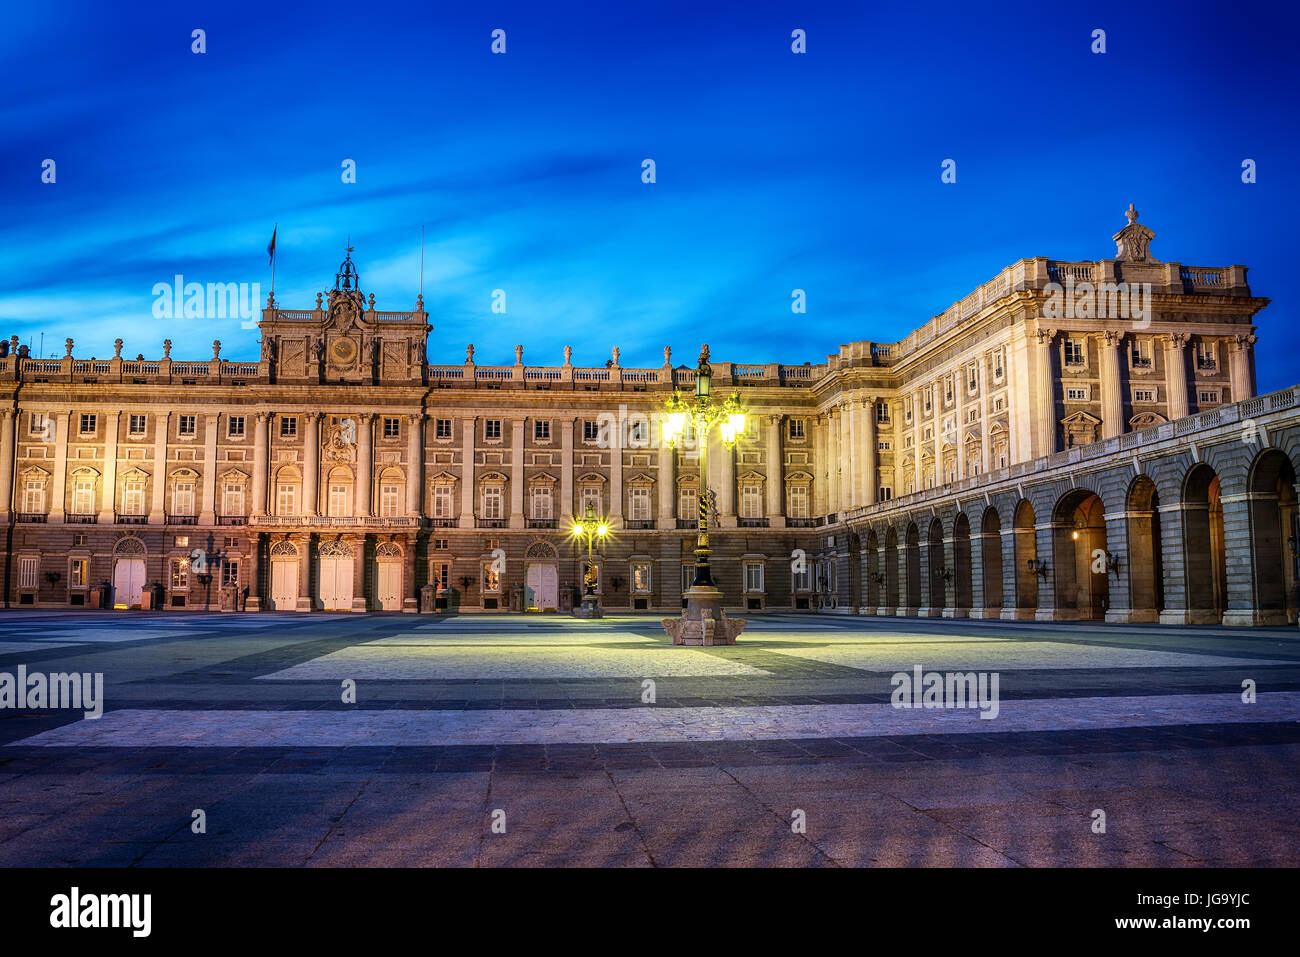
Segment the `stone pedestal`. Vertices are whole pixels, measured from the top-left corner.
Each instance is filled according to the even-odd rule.
[[[603,611],[599,605],[598,596],[594,595],[584,595],[579,606],[573,610],[573,616],[578,618],[589,619],[603,618]]]
[[[732,645],[748,623],[745,619],[730,619],[726,617],[722,605],[723,597],[721,591],[714,587],[697,587],[686,590],[687,605],[680,618],[663,619],[662,624],[675,645]]]

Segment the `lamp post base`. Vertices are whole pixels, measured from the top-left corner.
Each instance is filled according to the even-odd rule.
[[[578,618],[589,619],[603,618],[603,609],[599,606],[598,596],[594,595],[584,595],[581,599],[580,605],[573,610],[573,616]]]
[[[674,645],[732,645],[748,623],[745,619],[726,618],[723,608],[723,594],[717,587],[694,586],[685,592],[687,605],[680,618],[663,619],[662,624]]]

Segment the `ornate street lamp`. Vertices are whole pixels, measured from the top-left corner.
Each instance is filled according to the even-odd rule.
[[[580,542],[585,540],[587,547],[587,558],[584,577],[585,591],[582,597],[580,607],[575,613],[576,617],[589,618],[598,618],[603,616],[595,590],[596,575],[593,554],[594,544],[598,541],[603,542],[609,532],[608,520],[597,517],[594,503],[588,501],[584,518],[575,518],[570,531],[571,537]]]
[[[672,448],[685,436],[689,427],[697,442],[700,475],[695,573],[691,588],[686,592],[687,606],[680,619],[664,619],[664,626],[675,644],[733,644],[745,624],[743,619],[726,619],[722,609],[722,594],[713,580],[709,559],[711,553],[708,520],[709,507],[707,462],[709,433],[716,428],[725,449],[732,448],[745,427],[745,415],[738,391],[720,404],[714,405],[711,395],[711,370],[707,343],[702,349],[696,375],[694,397],[685,397],[676,389],[666,405],[662,434],[665,446]]]

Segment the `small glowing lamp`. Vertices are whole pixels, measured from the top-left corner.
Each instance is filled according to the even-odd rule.
[[[597,527],[597,536],[603,537],[607,534],[608,528],[606,524],[602,524]]]

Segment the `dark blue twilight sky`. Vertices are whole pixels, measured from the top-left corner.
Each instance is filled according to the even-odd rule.
[[[576,364],[602,364],[616,344],[626,366],[661,364],[664,344],[689,363],[706,335],[718,360],[815,362],[851,339],[894,341],[1017,259],[1038,254],[1065,260],[1108,257],[1130,201],[1155,232],[1154,255],[1192,265],[1248,264],[1254,292],[1276,300],[1261,316],[1260,391],[1298,382],[1294,231],[1297,221],[1297,14],[1255,4],[1115,3],[946,6],[934,3],[382,3],[280,5],[232,0],[193,4],[23,4],[9,9],[0,39],[0,330],[58,354],[70,334],[80,355],[107,355],[120,335],[127,355],[157,356],[169,336],[177,357],[207,358],[214,337],[234,359],[257,356],[257,333],[234,320],[156,320],[151,287],[180,273],[190,281],[270,283],[265,246],[278,221],[277,297],[285,308],[307,308],[332,279],[350,234],[364,285],[382,309],[410,309],[417,293],[420,225],[426,226],[424,286],[434,362],[459,363],[473,341],[479,363],[510,363],[518,341],[529,364],[558,364],[571,343]],[[791,316],[791,289],[807,290],[808,315]],[[808,54],[790,53],[790,31],[807,30]],[[507,30],[507,55],[489,52],[492,29]],[[190,53],[193,28],[207,30],[207,54]],[[1241,183],[1242,159],[1258,161],[1258,183]],[[1092,29],[1107,30],[1107,53],[1090,53]],[[957,160],[957,184],[940,183],[940,163]],[[641,160],[656,160],[658,183],[641,183]],[[41,161],[57,160],[57,183],[41,184]],[[507,315],[489,311],[495,288],[507,291]],[[356,160],[357,183],[342,184],[340,163]]]

